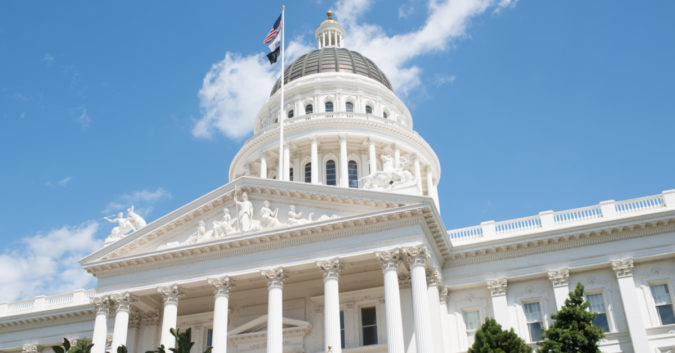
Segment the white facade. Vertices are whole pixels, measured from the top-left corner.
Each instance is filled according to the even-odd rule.
[[[535,216],[499,222],[489,221],[473,227],[447,231],[442,221],[436,192],[441,168],[433,149],[414,131],[410,112],[372,67],[357,69],[361,55],[341,48],[347,39],[341,25],[329,18],[316,30],[319,52],[307,55],[296,78],[291,70],[285,93],[285,144],[282,155],[290,169],[279,172],[279,93],[275,91],[258,115],[254,133],[231,162],[229,183],[122,237],[80,261],[83,267],[99,279],[97,289],[0,305],[0,352],[48,352],[64,338],[93,337],[95,353],[102,353],[124,343],[131,352],[144,352],[160,345],[173,346],[169,327],[192,328],[196,353],[211,343],[216,353],[273,352],[335,352],[443,353],[466,352],[477,324],[490,316],[534,345],[538,329],[550,326],[551,317],[577,282],[584,284],[608,331],[601,343],[603,352],[668,352],[675,348],[672,286],[675,282],[675,190],[634,200],[602,202],[594,206],[558,212],[545,211]],[[309,72],[313,54],[320,63],[327,53],[344,56],[333,61],[334,68]]]

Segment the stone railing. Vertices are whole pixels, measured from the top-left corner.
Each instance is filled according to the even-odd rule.
[[[49,310],[75,306],[86,305],[91,303],[91,299],[95,294],[95,290],[78,290],[71,293],[48,297],[44,296],[39,296],[32,299],[9,303],[0,303],[0,317],[17,315],[39,311]]]
[[[372,121],[386,125],[391,125],[402,126],[400,123],[392,119],[382,117],[371,114],[346,112],[317,112],[319,113],[314,113],[297,116],[284,120],[285,127],[293,124],[310,120],[319,120],[338,119],[342,118],[347,119],[358,119]],[[274,129],[278,127],[278,123],[272,123],[262,128],[259,132],[262,132]]]
[[[562,211],[544,211],[535,216],[521,218],[497,222],[493,221],[486,221],[477,226],[448,230],[448,234],[453,245],[458,245],[526,234],[539,231],[561,228],[585,224],[655,212],[665,209],[675,209],[675,190],[669,190],[656,195],[621,201],[610,200],[601,202],[597,205]]]

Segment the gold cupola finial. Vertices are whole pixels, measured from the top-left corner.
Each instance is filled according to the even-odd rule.
[[[332,18],[333,14],[332,10],[328,10],[326,14],[329,20],[330,20],[334,19]]]

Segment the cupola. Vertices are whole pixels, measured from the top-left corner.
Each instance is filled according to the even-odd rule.
[[[345,30],[338,22],[333,19],[333,12],[329,10],[327,13],[327,19],[323,21],[317,29],[315,33],[319,49],[331,47],[340,48],[345,47],[343,42],[345,35]]]

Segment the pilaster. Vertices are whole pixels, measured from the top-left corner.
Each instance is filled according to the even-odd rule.
[[[569,294],[569,271],[566,267],[562,269],[548,271],[548,277],[551,282],[553,287],[557,310],[559,310],[563,307],[566,300]]]
[[[625,315],[629,330],[634,352],[648,352],[650,349],[643,319],[641,311],[641,307],[638,303],[636,289],[633,274],[634,265],[631,257],[612,261],[611,265],[616,274]]]
[[[508,329],[511,327],[508,314],[507,299],[506,295],[507,287],[507,278],[499,278],[487,280],[487,286],[491,293],[493,309],[495,319],[504,329]]]

